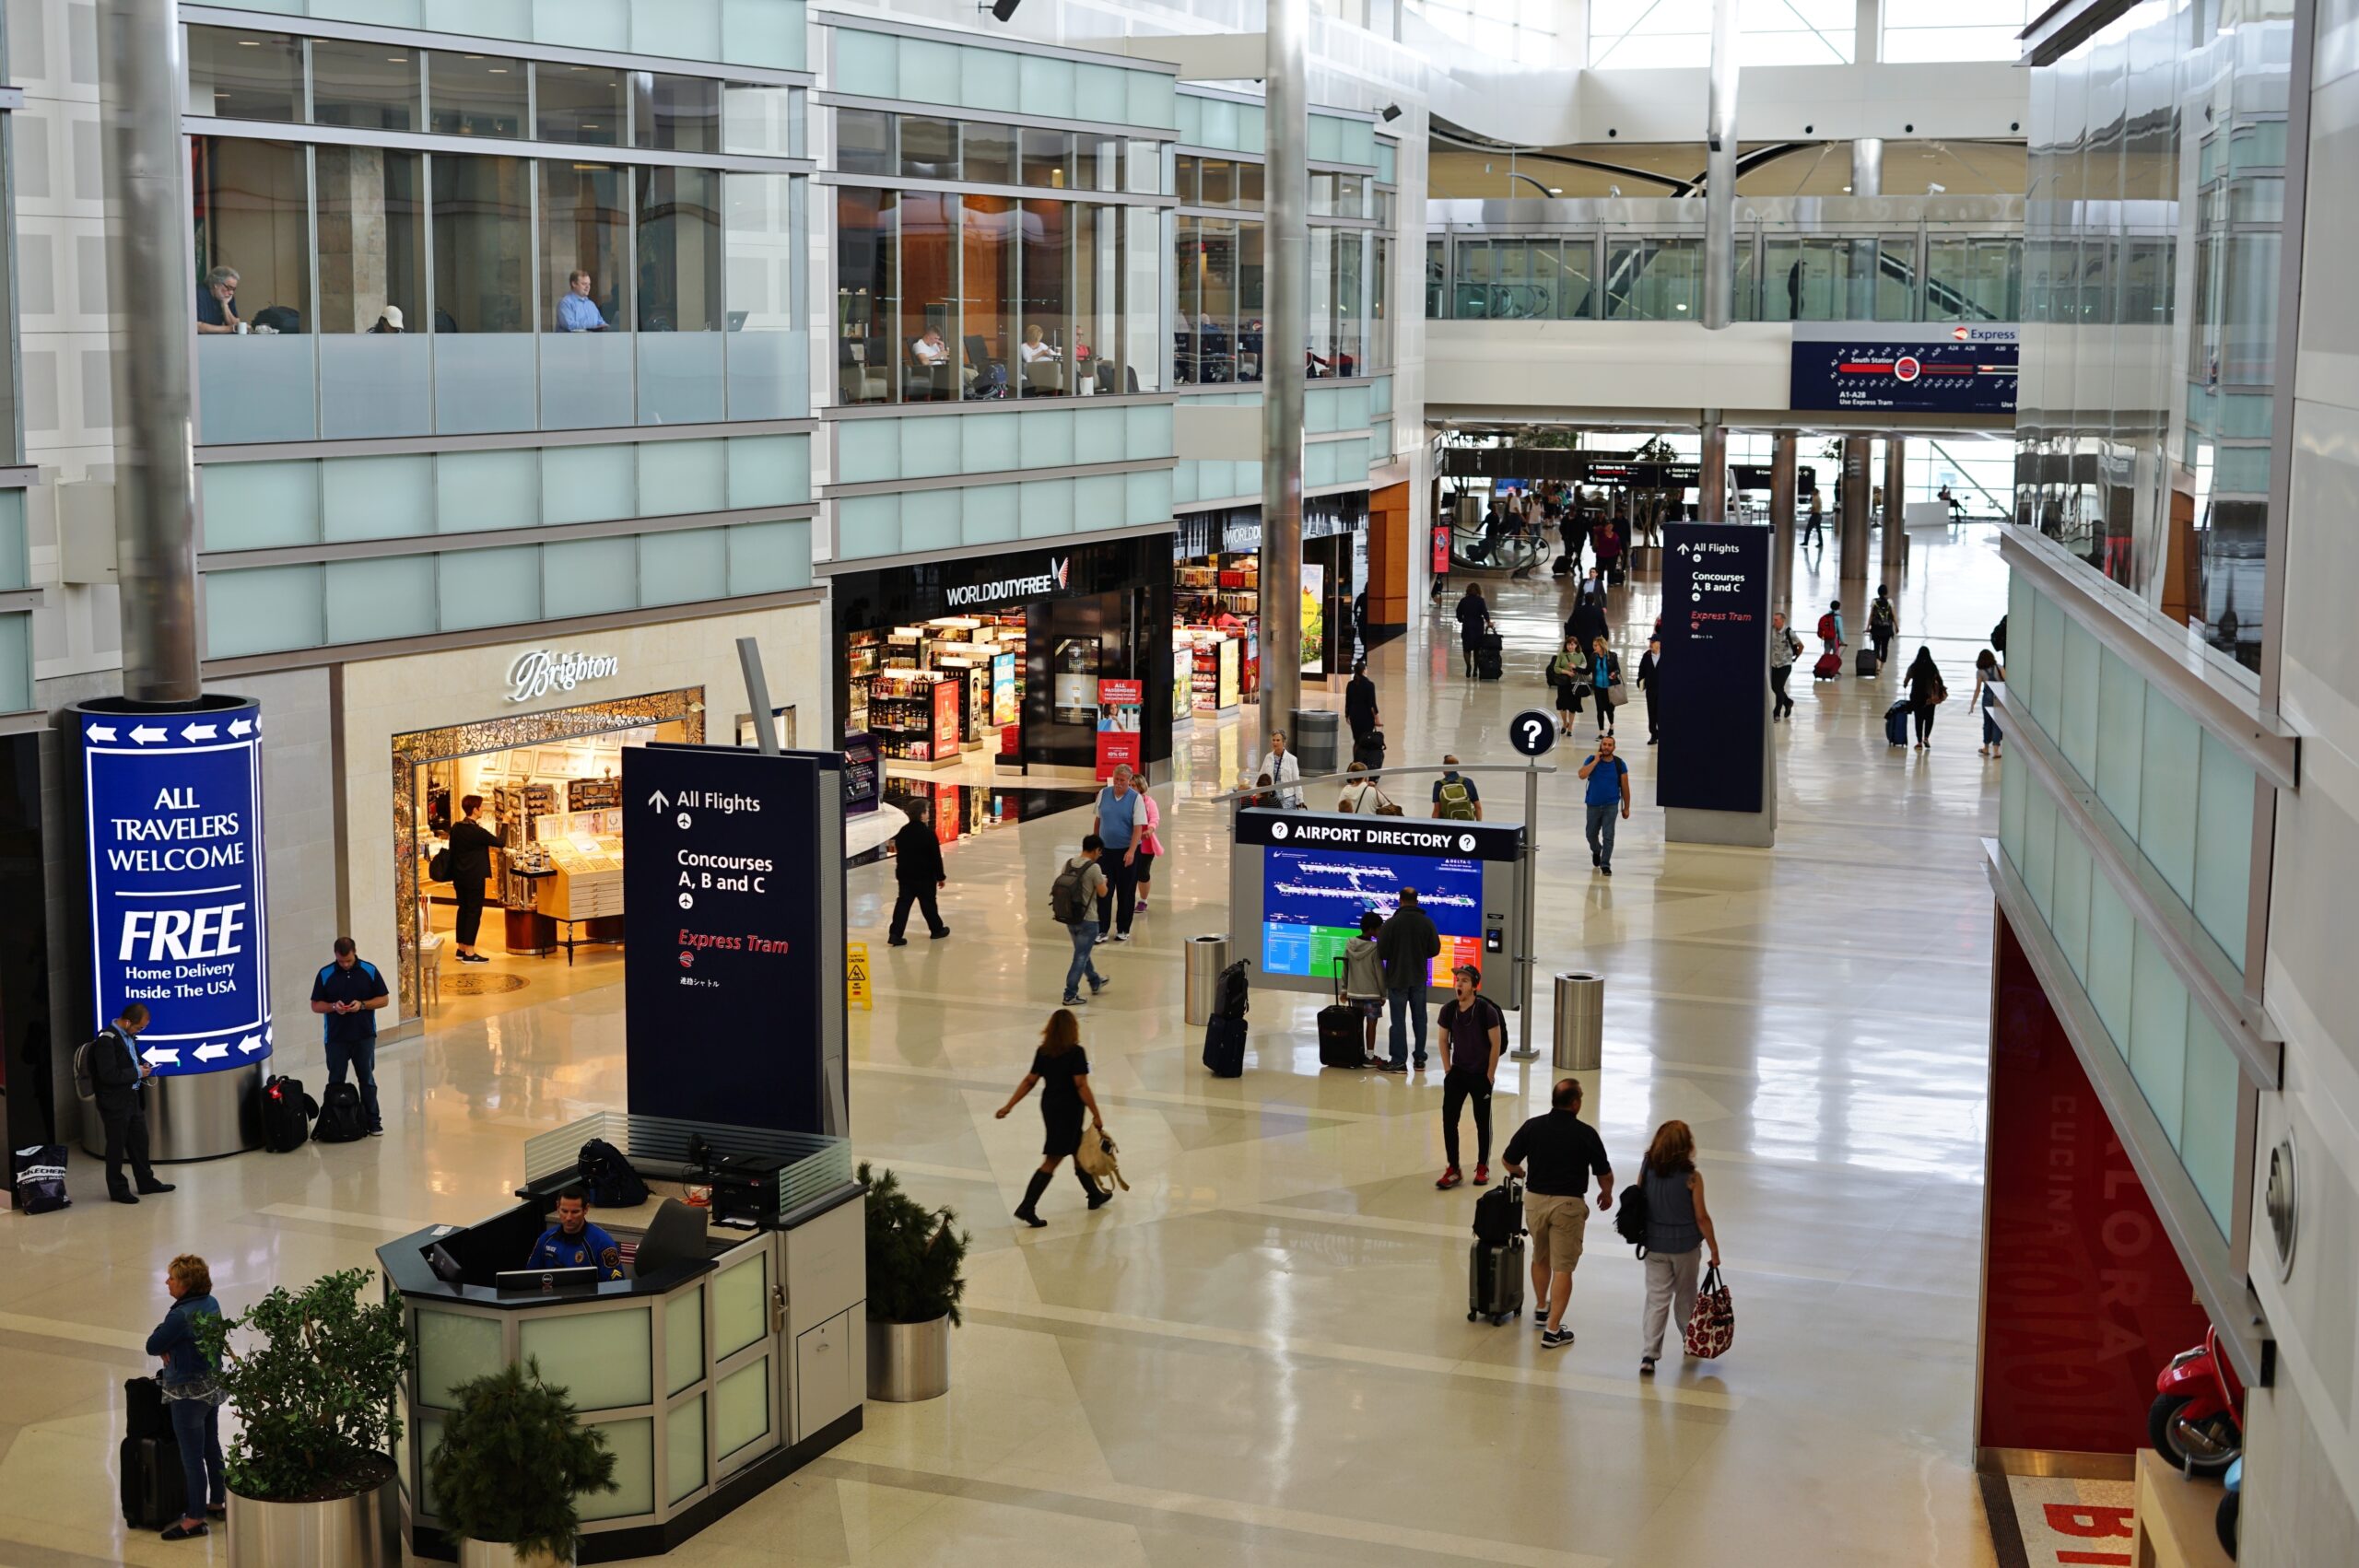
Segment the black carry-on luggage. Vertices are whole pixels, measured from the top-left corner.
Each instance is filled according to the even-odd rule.
[[[1909,732],[1910,703],[1905,699],[1895,702],[1887,710],[1884,717],[1884,727],[1888,746],[1902,747],[1908,743]]]
[[[1860,678],[1872,678],[1877,674],[1880,667],[1880,658],[1873,647],[1863,647],[1857,651],[1855,658],[1855,674]]]
[[[1477,1200],[1474,1236],[1469,1254],[1469,1322],[1486,1317],[1496,1327],[1521,1314],[1528,1271],[1520,1183],[1511,1178]],[[1504,1240],[1486,1239],[1486,1235],[1500,1235],[1504,1231]]]
[[[120,1506],[127,1527],[158,1530],[182,1517],[186,1501],[183,1471],[159,1382],[153,1376],[132,1378],[124,1383],[126,1435],[119,1443]]]
[[[1364,737],[1355,741],[1352,759],[1369,770],[1382,767],[1386,750],[1386,743],[1381,730],[1372,730]]]
[[[1208,1021],[1202,1060],[1215,1077],[1241,1077],[1247,1039],[1247,1020],[1250,994],[1246,963],[1238,960],[1222,970],[1216,985],[1213,1017]]]
[[[1320,1067],[1358,1068],[1366,1066],[1365,1021],[1360,1009],[1345,1000],[1344,994],[1344,959],[1336,958],[1335,1001],[1320,1010],[1316,1020]]]
[[[1503,677],[1503,638],[1495,629],[1481,635],[1475,643],[1475,660],[1476,678],[1483,680],[1497,680]]]
[[[265,1081],[262,1093],[263,1126],[265,1148],[271,1152],[290,1152],[310,1141],[312,1117],[318,1113],[317,1104],[306,1094],[301,1082],[276,1074]]]

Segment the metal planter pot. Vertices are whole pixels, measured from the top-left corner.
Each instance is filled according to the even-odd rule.
[[[917,1402],[942,1397],[950,1386],[951,1320],[945,1316],[923,1322],[899,1323],[867,1320],[867,1398],[890,1402]]]
[[[250,1500],[232,1492],[229,1494],[226,1529],[229,1568],[399,1568],[403,1562],[396,1480],[390,1478],[378,1488],[354,1496],[322,1503],[284,1503]]]
[[[480,1541],[466,1538],[458,1538],[458,1568],[572,1568],[571,1559],[561,1559],[543,1552],[524,1553],[510,1543]]]

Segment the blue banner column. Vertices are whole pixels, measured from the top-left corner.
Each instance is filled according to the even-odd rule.
[[[153,1157],[159,1162],[202,1160],[245,1151],[260,1144],[258,1088],[274,1048],[264,827],[261,708],[249,699],[217,695],[171,708],[99,698],[68,710],[77,743],[73,777],[82,800],[89,962],[88,1036],[137,1002],[151,1017],[137,1044],[153,1074],[145,1092]],[[93,1153],[103,1150],[96,1106],[85,1106],[81,1139]]]

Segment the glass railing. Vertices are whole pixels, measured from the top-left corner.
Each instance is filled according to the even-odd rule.
[[[1736,208],[1734,321],[2015,322],[2020,314],[2024,203],[2020,197],[1926,195],[1865,198],[1740,198]],[[1697,321],[1703,313],[1706,219],[1701,197],[1485,201],[1438,200],[1428,202],[1426,314],[1431,320],[1603,321]]]

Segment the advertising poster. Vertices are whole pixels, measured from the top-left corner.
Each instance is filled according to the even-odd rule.
[[[1016,661],[1013,650],[992,655],[991,672],[992,699],[992,724],[1003,728],[1017,724],[1020,718],[1015,670]]]
[[[1099,649],[1096,638],[1060,638],[1054,653],[1051,697],[1055,720],[1060,723],[1094,726],[1097,720]]]
[[[1322,675],[1325,632],[1324,566],[1314,563],[1306,563],[1302,566],[1300,620],[1300,673],[1309,675]]]
[[[874,735],[864,732],[853,732],[844,737],[844,808],[847,817],[873,813],[878,807],[881,775],[879,750]]]
[[[1194,707],[1194,648],[1182,642],[1174,648],[1170,703],[1171,716],[1175,723],[1191,720]]]
[[[946,676],[931,686],[933,709],[933,743],[931,760],[955,755],[962,742],[961,712],[965,685],[957,672]]]
[[[1218,645],[1216,697],[1218,708],[1226,709],[1238,706],[1242,700],[1242,668],[1244,645],[1238,638],[1224,638]]]
[[[1098,708],[1095,775],[1101,780],[1110,778],[1116,766],[1127,765],[1136,768],[1142,757],[1144,707],[1144,683],[1136,680],[1107,678],[1097,682]]]
[[[233,704],[193,712],[132,714],[77,709],[84,769],[92,967],[97,1020],[112,1020],[133,1002],[144,1003],[152,1017],[139,1051],[158,1076],[194,1075],[229,1070],[268,1058],[273,1046],[263,858],[261,714],[255,704]]]
[[[1431,532],[1432,574],[1437,578],[1448,576],[1450,567],[1450,528],[1447,523],[1434,526]]]

